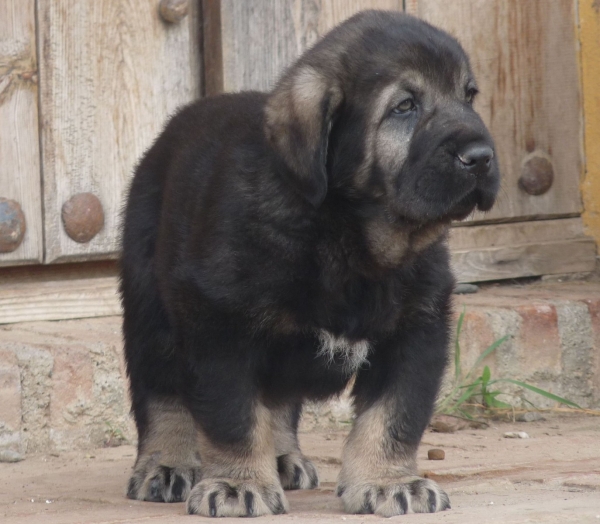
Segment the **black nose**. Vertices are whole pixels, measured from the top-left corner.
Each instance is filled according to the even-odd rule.
[[[494,156],[494,152],[492,148],[486,145],[478,144],[470,144],[458,153],[457,156],[464,168],[476,175],[485,175],[489,171],[491,162]]]

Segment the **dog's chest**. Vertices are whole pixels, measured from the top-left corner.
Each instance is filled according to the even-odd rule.
[[[367,360],[371,345],[366,339],[352,341],[343,336],[336,336],[324,329],[318,330],[319,346],[318,355],[324,358],[329,365],[341,365],[344,371],[348,373],[355,373]]]

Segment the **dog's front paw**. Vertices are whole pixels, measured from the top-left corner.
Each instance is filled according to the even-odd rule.
[[[299,453],[291,453],[277,457],[277,465],[282,487],[286,490],[305,489],[313,489],[317,487],[319,483],[318,475],[315,467],[311,461]]]
[[[187,510],[189,514],[197,514],[212,517],[254,517],[263,515],[287,513],[288,509],[287,502],[281,487],[277,484],[264,483],[254,480],[242,480],[219,478],[209,478],[203,480],[194,487],[187,501]]]
[[[373,513],[384,517],[388,517],[410,513],[431,513],[445,510],[450,508],[450,502],[447,494],[434,481],[417,477],[406,477],[398,479],[383,479],[379,481],[368,481],[346,485],[340,484],[337,489],[337,493],[342,499],[345,509],[348,513],[369,514]]]
[[[155,502],[181,502],[186,500],[194,485],[200,481],[202,475],[199,459],[190,459],[190,462],[176,466],[168,466],[161,463],[161,452],[139,457],[137,461],[132,475],[129,481],[127,491],[127,498]]]

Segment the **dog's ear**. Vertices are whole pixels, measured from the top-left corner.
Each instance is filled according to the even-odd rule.
[[[295,187],[314,207],[318,207],[324,199],[327,191],[327,174],[326,169],[328,140],[334,114],[342,102],[343,98],[342,92],[334,79],[328,79],[326,75],[307,65],[299,65],[292,69],[285,75],[269,97],[265,110],[265,124],[267,138],[291,172],[290,181]]]

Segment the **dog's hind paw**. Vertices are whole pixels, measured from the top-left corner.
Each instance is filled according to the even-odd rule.
[[[286,499],[280,486],[275,484],[262,483],[255,480],[243,480],[218,478],[203,480],[194,487],[187,501],[187,510],[189,514],[197,514],[209,517],[254,517],[264,515],[287,513],[288,508]]]
[[[338,485],[337,493],[342,499],[345,510],[349,513],[356,513],[360,514],[371,513],[384,517],[388,517],[410,513],[432,513],[442,511],[450,508],[450,502],[447,494],[434,481],[417,477],[395,480],[386,479],[381,482],[366,482],[348,486]]]
[[[311,461],[301,454],[292,453],[277,457],[277,467],[279,474],[282,487],[286,490],[307,489],[313,489],[319,486],[319,482],[318,475],[315,467]]]
[[[181,502],[187,499],[193,487],[201,478],[201,471],[199,467],[170,467],[158,464],[153,461],[149,461],[142,467],[136,467],[128,483],[127,497],[131,499],[155,502]]]

